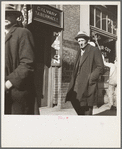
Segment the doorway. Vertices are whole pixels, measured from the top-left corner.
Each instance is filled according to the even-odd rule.
[[[51,65],[51,45],[52,33],[53,33],[49,26],[46,25],[36,21],[33,21],[33,23],[29,25],[28,24],[28,28],[31,32],[33,36],[35,45],[35,50],[34,48],[35,54],[35,85],[36,95],[39,106],[40,107],[44,107],[48,106],[48,100],[49,89],[48,90],[49,82],[48,76],[49,74],[49,69]]]

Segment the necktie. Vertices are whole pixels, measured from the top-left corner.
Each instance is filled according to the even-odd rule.
[[[83,55],[85,51],[81,49],[81,57]]]
[[[81,55],[80,59],[79,66],[80,67],[82,61],[83,55],[85,51],[81,50]]]
[[[81,55],[79,61],[78,70],[77,75],[79,75],[81,67],[81,64],[83,56],[84,51],[82,52],[81,50]]]
[[[81,64],[83,56],[84,51],[81,50],[79,58],[78,62],[79,60],[78,64],[77,73],[75,80],[74,91],[76,91],[76,93],[78,89],[79,77],[80,72],[81,68]]]

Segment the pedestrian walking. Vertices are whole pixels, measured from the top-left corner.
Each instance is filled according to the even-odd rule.
[[[117,60],[113,61],[115,62],[113,63],[106,62],[104,59],[104,65],[110,68],[110,70],[108,82],[108,89],[106,95],[107,93],[108,99],[106,102],[110,108],[111,109],[112,108],[116,108],[117,104],[116,96],[117,88]]]
[[[16,5],[8,4],[6,4],[5,7],[5,114],[34,114],[35,95],[34,86],[34,43],[33,38],[30,31],[27,29],[18,26],[17,23],[18,18],[22,15],[21,12],[16,9]],[[39,113],[37,108],[37,114]]]
[[[89,44],[88,43],[90,37],[85,33],[87,32],[81,31],[83,32],[79,32],[75,38],[77,40],[80,47],[80,48],[77,54],[76,59],[74,66],[73,72],[71,80],[66,97],[66,101],[71,101],[72,104],[78,115],[92,115],[93,108],[96,92],[97,87],[97,82],[99,77],[103,72],[104,65],[103,62],[101,51],[97,49],[97,47],[92,46]]]

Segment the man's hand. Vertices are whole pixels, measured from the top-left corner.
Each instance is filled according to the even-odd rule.
[[[8,79],[5,83],[5,90],[6,92],[10,90],[9,89],[13,86],[12,84]]]
[[[6,86],[6,83],[5,85],[5,92],[9,91],[8,90]]]

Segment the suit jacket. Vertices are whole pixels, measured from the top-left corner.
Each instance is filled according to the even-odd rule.
[[[10,94],[12,101],[16,101],[23,104],[28,107],[28,106],[33,104],[34,106],[34,99],[35,95],[34,88],[34,51],[34,44],[32,36],[29,30],[28,30],[24,28],[18,27],[16,25],[11,28],[10,32],[6,35],[5,40],[5,81],[10,80],[10,81],[13,85],[13,86],[10,90]]]
[[[95,98],[96,84],[98,79],[100,75],[101,74],[102,74],[104,66],[101,53],[97,48],[92,46],[88,44],[85,48],[85,50],[81,63],[81,67],[79,77],[78,89],[77,94],[77,98],[80,102],[81,106],[85,106],[87,103],[89,106],[93,106],[93,103]],[[79,50],[76,57],[76,61],[75,61],[73,73],[71,79],[66,97],[66,101],[70,101],[72,98],[72,94],[74,86],[77,73],[78,67],[78,62],[80,55],[80,50]]]

